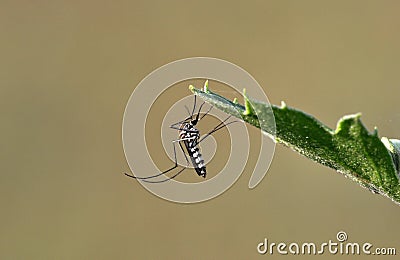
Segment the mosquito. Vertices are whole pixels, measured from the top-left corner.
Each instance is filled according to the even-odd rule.
[[[189,115],[186,119],[173,124],[169,127],[172,129],[178,130],[179,138],[172,141],[175,165],[170,168],[162,172],[152,176],[144,177],[138,177],[125,173],[126,176],[146,182],[151,183],[160,183],[168,181],[176,177],[186,169],[188,168],[190,163],[188,157],[190,157],[191,162],[197,174],[201,177],[206,178],[207,173],[206,168],[199,145],[200,143],[212,134],[230,124],[238,121],[232,121],[226,124],[224,123],[232,117],[229,116],[221,122],[205,135],[201,137],[200,132],[196,127],[199,121],[205,117],[211,110],[213,106],[210,107],[207,112],[200,117],[202,108],[205,102],[201,104],[196,114],[195,115],[196,103],[196,96],[195,94],[193,108],[191,114],[187,106],[185,107]],[[161,180],[152,180],[152,179],[165,174],[177,168],[178,164],[176,154],[176,143],[178,143],[183,154],[186,160],[186,165],[176,173],[170,177],[166,176],[168,178]]]

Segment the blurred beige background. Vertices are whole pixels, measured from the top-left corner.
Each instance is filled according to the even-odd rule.
[[[274,160],[266,177],[256,189],[249,191],[247,187],[250,172],[245,172],[237,183],[223,195],[208,202],[192,205],[173,204],[153,196],[138,183],[121,174],[129,170],[124,157],[121,138],[122,117],[127,100],[139,81],[157,67],[178,59],[196,56],[216,57],[233,62],[250,72],[263,87],[273,104],[284,100],[290,105],[314,115],[333,128],[343,114],[363,112],[362,120],[371,131],[377,125],[381,136],[400,137],[399,87],[400,47],[400,1],[251,1],[236,3],[229,1],[201,1],[194,3],[171,1],[84,1],[2,1],[0,5],[0,88],[1,137],[0,192],[0,259],[240,259],[273,258],[256,254],[256,245],[265,238],[278,242],[324,242],[335,237],[338,230],[345,230],[353,242],[371,242],[377,247],[398,247],[400,208],[384,197],[372,194],[330,169],[316,164],[281,146],[277,146]],[[291,256],[297,259],[307,259],[307,256]]]

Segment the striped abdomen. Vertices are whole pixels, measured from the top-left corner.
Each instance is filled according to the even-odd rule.
[[[206,167],[198,146],[197,145],[198,140],[200,136],[199,131],[195,128],[193,124],[189,123],[185,123],[183,124],[182,124],[180,128],[181,128],[179,135],[180,140],[181,139],[185,139],[183,141],[184,143],[189,156],[191,158],[192,164],[194,168],[199,176],[206,177]]]

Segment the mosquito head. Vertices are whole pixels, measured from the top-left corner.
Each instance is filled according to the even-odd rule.
[[[192,120],[190,122],[194,127],[198,122],[198,118],[196,118]]]

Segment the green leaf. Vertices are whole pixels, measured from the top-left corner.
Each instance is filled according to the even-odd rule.
[[[376,130],[370,134],[360,120],[360,114],[343,116],[339,121],[335,130],[331,129],[310,115],[290,107],[283,103],[281,107],[257,101],[247,97],[245,92],[243,93],[244,99],[244,105],[238,104],[237,100],[231,101],[211,91],[207,85],[203,91],[190,86],[190,90],[209,104],[254,126],[259,128],[277,142],[285,145],[312,160],[336,170],[373,192],[381,194],[400,204],[400,184],[399,180],[400,156],[400,141],[383,137],[381,141]]]

